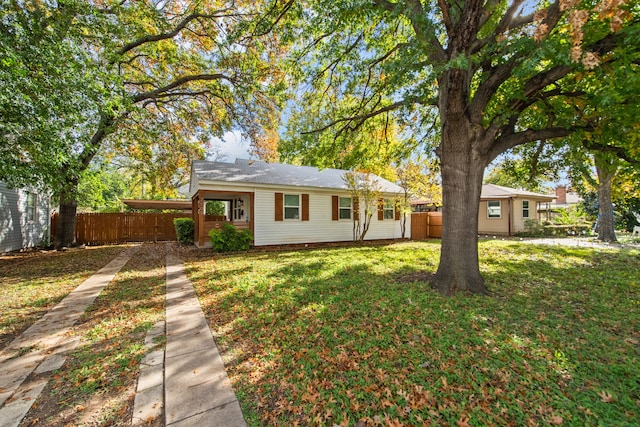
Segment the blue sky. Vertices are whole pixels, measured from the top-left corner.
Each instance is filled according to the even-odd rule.
[[[211,160],[219,160],[229,162],[234,162],[238,158],[247,159],[251,157],[249,153],[250,147],[249,141],[247,139],[243,139],[239,131],[235,131],[231,132],[226,132],[222,139],[218,138],[214,138],[212,142],[213,148],[212,153],[219,152],[220,158]]]

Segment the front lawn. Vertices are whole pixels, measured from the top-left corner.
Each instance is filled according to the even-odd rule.
[[[0,255],[0,349],[5,347],[24,330],[58,303],[85,280],[113,259],[124,250],[122,246],[103,246],[101,247],[88,247],[84,249],[75,249],[63,252],[54,251],[42,252],[10,253]]]
[[[526,245],[513,242],[480,242],[481,267],[492,297],[458,296],[447,298],[433,292],[426,281],[438,266],[439,242],[414,242],[389,245],[268,252],[186,259],[188,270],[218,344],[224,354],[230,376],[249,425],[527,425],[637,425],[640,413],[640,253],[637,249],[607,250]]]

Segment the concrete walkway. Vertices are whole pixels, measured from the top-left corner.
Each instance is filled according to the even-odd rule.
[[[549,237],[547,238],[530,238],[522,239],[522,243],[538,244],[542,244],[556,246],[578,247],[587,248],[612,249],[622,249],[626,247],[640,247],[640,245],[633,243],[628,244],[610,243],[599,241],[593,238],[573,238],[569,237],[563,238],[555,238]]]
[[[144,343],[150,350],[142,361],[135,399],[132,426],[147,425],[150,421],[160,418],[165,426],[208,426],[241,427],[247,425],[192,285],[186,276],[182,262],[169,254],[166,265],[166,321],[157,323],[148,333]],[[137,246],[124,252],[74,290],[59,304],[0,352],[0,427],[14,427],[18,426],[48,382],[48,375],[37,375],[35,380],[29,380],[31,374],[50,373],[64,365],[66,353],[77,345],[79,341],[68,338],[70,329],[86,309],[133,255]],[[166,334],[166,349],[158,349],[155,343],[157,338]]]
[[[85,281],[68,295],[57,305],[0,352],[0,427],[12,427],[18,425],[48,382],[48,377],[44,376],[32,381],[25,381],[34,372],[38,374],[49,373],[61,367],[65,361],[65,353],[71,350],[78,344],[77,340],[70,338],[68,332],[83,313],[132,256],[138,248],[134,246],[125,251],[108,264]]]
[[[246,426],[241,409],[226,373],[225,368],[191,283],[187,278],[181,261],[169,254],[166,264],[167,290],[166,311],[166,332],[167,336],[165,362],[165,426],[222,426],[227,427]]]

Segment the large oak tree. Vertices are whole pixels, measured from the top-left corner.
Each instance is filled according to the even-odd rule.
[[[273,64],[279,54],[270,32],[271,26],[280,19],[283,5],[251,1],[224,1],[206,0],[194,2],[143,0],[62,0],[54,2],[0,0],[0,46],[1,60],[0,137],[1,143],[0,178],[14,185],[41,184],[51,189],[60,202],[60,221],[55,241],[57,246],[74,245],[78,181],[97,154],[110,150],[142,160],[170,163],[184,158],[181,153],[198,151],[198,147],[229,129],[241,129],[247,137],[259,139],[265,128],[277,126],[277,107],[271,92],[281,77]]]
[[[298,10],[305,25],[306,42],[302,44],[297,61],[307,71],[304,89],[314,93],[312,111],[332,111],[335,99],[346,98],[355,100],[348,111],[342,111],[339,116],[328,114],[315,130],[332,132],[356,131],[374,117],[391,112],[419,130],[431,125],[434,113],[438,116],[440,139],[435,151],[440,158],[443,192],[443,234],[440,263],[432,285],[445,294],[461,290],[486,294],[487,290],[479,270],[477,241],[479,197],[485,168],[500,154],[525,143],[566,137],[577,131],[590,131],[590,125],[582,119],[580,112],[588,107],[575,83],[578,77],[609,67],[626,67],[629,73],[637,73],[638,47],[638,6],[620,1],[595,1],[561,0],[549,2],[516,0],[396,0],[361,0],[346,2],[308,1]],[[638,87],[631,87],[626,97],[634,94]],[[567,108],[575,112],[573,116],[565,114]]]

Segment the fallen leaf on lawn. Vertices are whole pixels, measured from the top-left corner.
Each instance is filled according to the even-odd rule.
[[[615,401],[615,398],[605,390],[603,390],[597,395],[601,397],[601,401],[605,403],[610,403]]]
[[[84,410],[86,408],[82,405],[78,405],[75,407],[76,411],[80,412]]]
[[[460,427],[471,427],[471,425],[467,422],[469,421],[469,417],[461,416],[461,417],[457,422],[457,426]]]
[[[560,416],[552,416],[549,422],[550,424],[555,425],[559,425],[563,424],[564,419]]]

